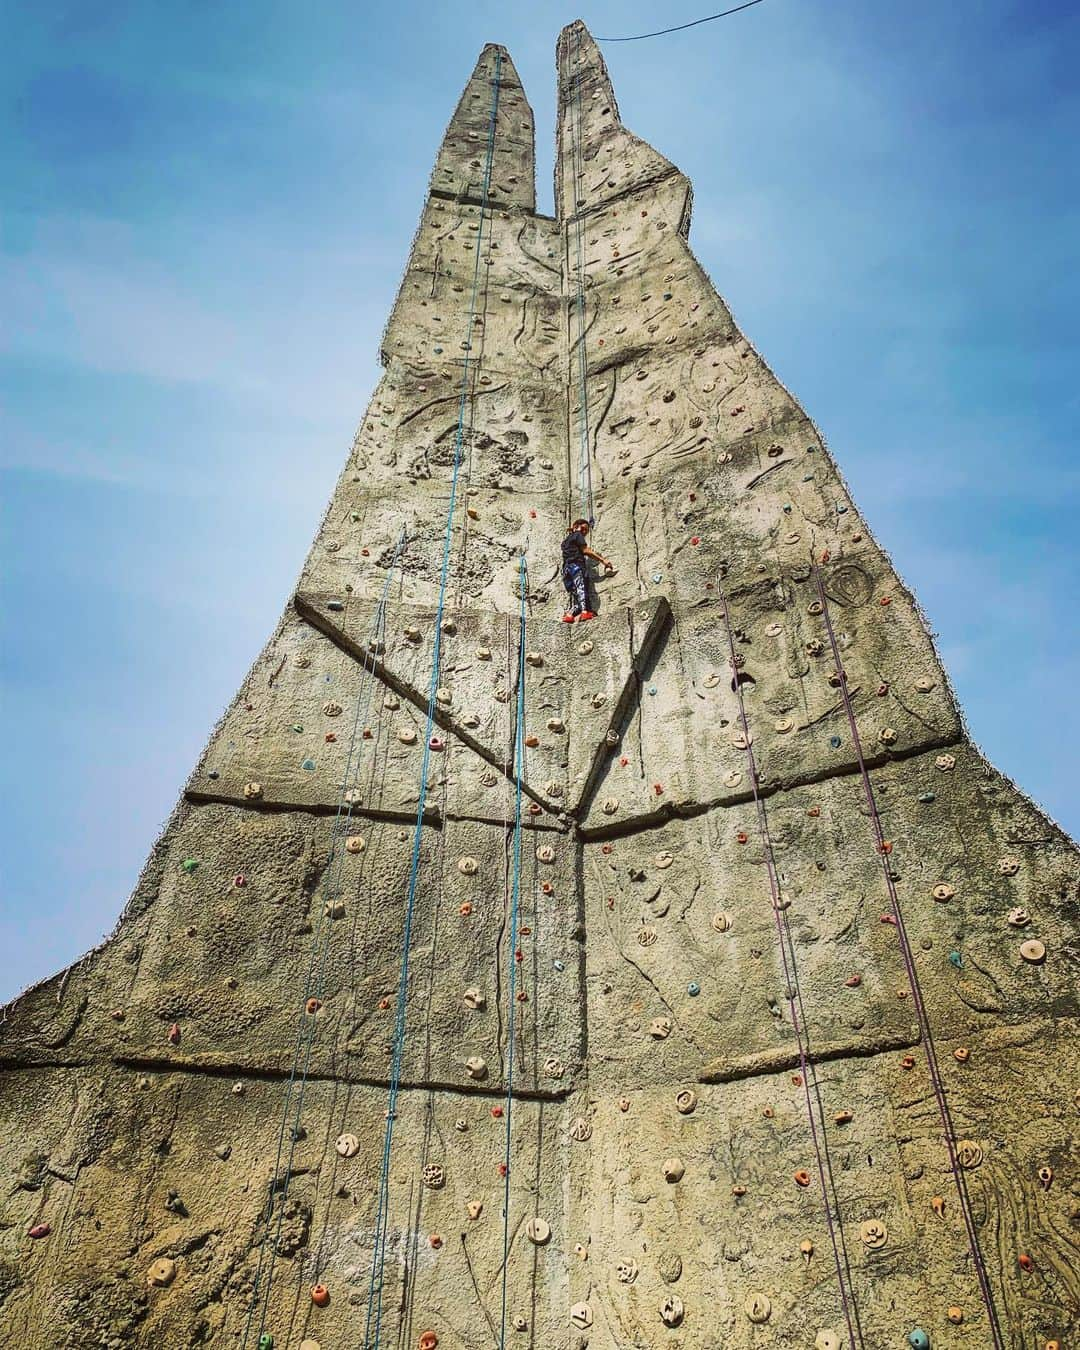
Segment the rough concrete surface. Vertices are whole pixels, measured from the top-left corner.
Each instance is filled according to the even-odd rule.
[[[212,737],[109,942],[7,1007],[0,1025],[0,1342],[39,1350],[109,1347],[441,1347],[904,1348],[1052,1350],[1080,1344],[1077,854],[1071,842],[973,747],[916,602],[868,531],[816,429],[742,335],[689,249],[691,186],[677,168],[623,127],[598,49],[577,23],[560,35],[556,220],[535,214],[532,116],[508,54],[485,47],[446,134],[381,354],[385,368],[285,615]],[[596,578],[599,619],[564,626],[558,542],[582,503],[582,447],[591,472],[597,543],[619,570]],[[520,630],[520,553],[528,560],[525,633]],[[389,1090],[396,1090],[393,1135],[384,1169]]]

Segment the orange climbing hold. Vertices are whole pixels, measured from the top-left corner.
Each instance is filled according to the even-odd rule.
[[[881,607],[885,607],[891,604],[891,597],[887,596],[882,596],[879,600],[879,604]]]
[[[418,1342],[418,1350],[435,1350],[438,1345],[438,1335],[432,1330],[426,1330],[420,1334]]]
[[[911,1055],[905,1055],[900,1062],[900,1066],[903,1070],[908,1071],[915,1069],[916,1062],[915,1057]]]
[[[313,1303],[319,1307],[324,1307],[330,1302],[330,1294],[328,1288],[322,1284],[317,1284],[311,1288],[311,1298]]]
[[[884,855],[890,855],[893,849],[893,844],[889,841],[882,841],[879,847],[880,852]]]
[[[944,1217],[945,1205],[945,1200],[943,1196],[936,1195],[931,1198],[930,1204],[933,1211],[939,1217]]]
[[[170,1043],[176,1045],[180,1043],[181,1039],[181,1030],[178,1023],[174,1023],[170,1025],[167,1035],[167,1038]]]
[[[663,795],[664,790],[662,785],[654,782],[653,789],[656,796]]]
[[[803,1188],[809,1187],[811,1178],[809,1172],[804,1169],[799,1169],[794,1174],[794,1179],[797,1185]]]
[[[743,831],[739,831],[736,835],[736,842],[740,844],[746,844],[748,841],[748,837],[747,833]]]
[[[821,811],[819,806],[813,806],[807,810],[807,817],[816,818],[820,817]]]
[[[441,1234],[437,1233],[430,1234],[428,1239],[429,1245],[433,1250],[439,1250],[443,1244],[443,1239]]]
[[[323,1006],[321,1000],[315,997],[310,997],[305,1004],[305,1012],[309,1015],[315,1015]]]
[[[466,917],[472,914],[473,910],[472,902],[466,901],[459,906],[459,915]]]
[[[953,1053],[955,1059],[960,1063],[966,1063],[970,1056],[970,1050],[966,1047],[957,1047]]]
[[[378,1005],[379,1010],[385,1011],[390,1008],[390,1000],[385,997],[379,1000]]]
[[[1022,1271],[1029,1272],[1033,1271],[1034,1267],[1034,1263],[1031,1257],[1025,1253],[1021,1253],[1018,1257],[1018,1264]]]

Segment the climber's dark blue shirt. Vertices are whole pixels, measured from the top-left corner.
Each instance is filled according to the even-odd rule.
[[[572,531],[563,539],[561,547],[562,551],[562,561],[563,567],[575,564],[584,567],[585,563],[585,556],[583,551],[586,545],[586,537],[578,531]]]

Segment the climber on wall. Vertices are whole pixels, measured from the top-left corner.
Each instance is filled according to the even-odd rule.
[[[570,597],[570,606],[562,621],[569,623],[590,620],[596,617],[589,603],[589,577],[585,559],[595,560],[600,563],[609,574],[615,571],[613,563],[588,547],[586,542],[590,527],[588,520],[580,518],[573,522],[562,542],[562,578],[564,586]]]

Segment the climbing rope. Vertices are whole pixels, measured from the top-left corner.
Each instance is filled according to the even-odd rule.
[[[576,294],[577,338],[575,343],[578,369],[579,425],[579,458],[578,475],[580,515],[593,525],[595,520],[588,406],[585,295],[584,217],[578,213],[578,184],[583,173],[583,163],[581,141],[582,113],[580,64],[581,56],[580,28],[575,33],[574,69],[570,71],[573,93],[571,108],[571,146],[572,194],[570,203],[575,223],[576,249]],[[568,43],[567,58],[569,67],[571,56]]]
[[[353,802],[349,787],[353,774],[353,764],[359,760],[360,727],[366,724],[375,682],[376,653],[385,636],[386,612],[389,590],[407,537],[403,528],[394,549],[374,615],[360,677],[354,715],[331,835],[327,868],[322,887],[324,905],[316,920],[294,1044],[293,1060],[286,1088],[265,1217],[266,1231],[260,1250],[241,1350],[246,1350],[255,1323],[265,1324],[273,1277],[273,1254],[277,1250],[291,1179],[295,1148],[299,1138],[304,1100],[318,1022],[307,1010],[310,999],[322,1000],[332,921],[328,912],[339,893],[344,850],[340,845],[352,818]],[[280,1207],[272,1239],[270,1233],[276,1197],[280,1192]],[[285,1158],[284,1178],[279,1185],[283,1154]],[[287,1156],[284,1143],[287,1131],[290,1135]],[[265,1267],[266,1284],[259,1295]],[[291,1107],[293,1122],[290,1130],[289,1121]]]
[[[809,1052],[809,1036],[804,1034],[806,1022],[798,976],[795,949],[782,900],[766,808],[759,791],[758,775],[747,712],[740,679],[734,638],[728,605],[718,577],[717,589],[723,612],[733,686],[736,694],[750,782],[765,861],[786,987],[790,994],[791,1018],[797,1040],[801,1082],[804,1092],[827,1228],[834,1259],[843,1314],[854,1350],[863,1344],[849,1261],[839,1215],[840,1209],[828,1151],[821,1096],[814,1063]]]
[[[526,607],[528,586],[526,561],[523,553],[519,562],[520,599],[516,721],[514,759],[514,816],[512,877],[510,901],[510,930],[508,952],[508,991],[504,1174],[503,1219],[503,1253],[501,1291],[500,1350],[505,1350],[507,1319],[507,1288],[510,1235],[510,1187],[512,1120],[517,991],[518,937],[522,844],[522,788],[525,766],[524,761],[525,741]]]
[[[932,1034],[896,887],[888,859],[889,854],[861,742],[839,649],[831,621],[827,596],[820,569],[815,566],[813,575],[836,670],[843,703],[858,763],[867,810],[871,821],[876,850],[892,909],[892,919],[897,932],[933,1091],[941,1119],[950,1168],[956,1187],[964,1220],[969,1248],[992,1333],[994,1350],[1006,1350],[984,1259],[979,1244],[970,1200],[958,1161],[956,1137],[939,1068]]]
[[[762,0],[746,0],[746,2],[728,10],[683,24],[643,34],[620,37],[598,37],[593,40],[599,42],[622,42],[635,41],[665,35],[695,27],[742,11],[762,2]]]
[[[402,952],[395,1017],[388,1098],[378,1193],[374,1245],[365,1328],[365,1350],[377,1350],[381,1343],[384,1278],[389,1222],[389,1171],[405,1040],[411,935],[418,887],[420,858],[437,689],[439,685],[443,628],[452,546],[453,520],[461,465],[469,387],[471,341],[480,277],[485,218],[490,192],[501,69],[501,52],[496,48],[492,90],[492,100],[469,312],[448,510],[443,541],[437,609],[435,618],[433,659],[426,713],[424,745],[403,926]]]

